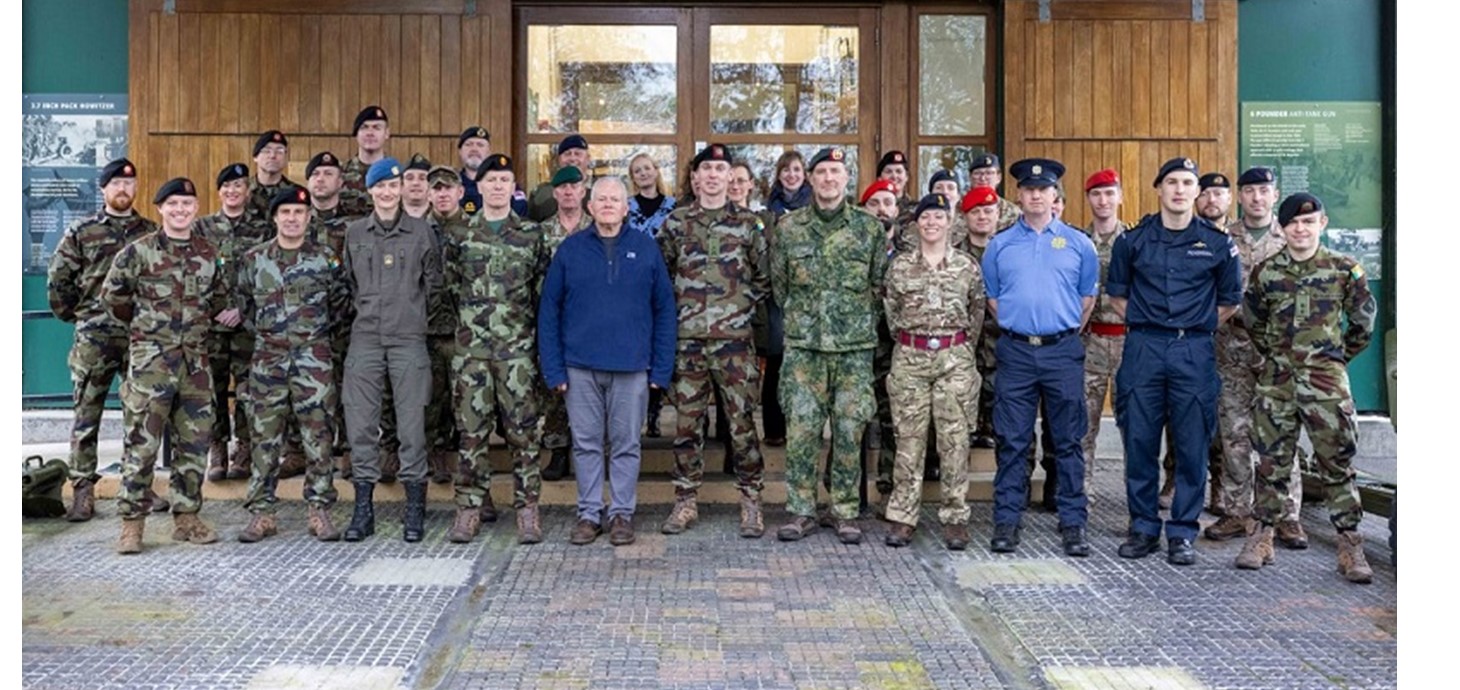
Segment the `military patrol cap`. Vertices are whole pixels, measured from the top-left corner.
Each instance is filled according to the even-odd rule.
[[[551,186],[555,188],[567,184],[583,181],[583,176],[581,171],[575,166],[567,166],[558,170],[553,176],[550,182]]]
[[[226,183],[235,180],[247,178],[249,173],[248,167],[241,163],[230,163],[222,168],[217,175],[216,180],[216,188],[219,189]]]
[[[441,165],[436,165],[430,169],[427,176],[427,180],[430,187],[434,188],[441,184],[457,186],[461,184],[461,179],[457,172],[449,166]]]
[[[489,132],[484,127],[478,126],[474,126],[466,129],[462,132],[458,139],[458,149],[468,140],[472,138],[480,138],[489,142],[490,138]]]
[[[280,130],[269,130],[260,135],[256,141],[252,150],[252,155],[257,157],[265,146],[276,143],[286,147],[288,146],[287,138]]]
[[[1238,187],[1260,184],[1275,184],[1276,178],[1275,174],[1270,168],[1261,166],[1255,166],[1242,173],[1238,180]]]
[[[317,154],[311,158],[306,167],[305,172],[305,178],[311,177],[313,172],[320,167],[333,167],[337,169],[342,169],[338,158],[328,151],[324,151]]]
[[[1000,159],[996,154],[984,152],[974,157],[969,166],[970,172],[986,168],[991,168],[997,171],[1000,169]]]
[[[859,205],[866,205],[868,202],[876,193],[884,191],[895,195],[892,183],[888,180],[882,179],[878,179],[869,184],[860,197]]]
[[[1120,186],[1120,181],[1118,173],[1113,169],[1107,168],[1098,171],[1090,175],[1085,182],[1084,191],[1088,192],[1093,189],[1103,187]]]
[[[1279,225],[1286,226],[1298,216],[1323,211],[1323,204],[1319,198],[1307,192],[1300,192],[1289,196],[1281,204],[1277,213]]]
[[[876,170],[876,175],[880,176],[886,167],[893,165],[902,165],[906,166],[906,157],[904,153],[896,150],[892,150],[885,153],[879,160]]]
[[[429,172],[432,166],[431,162],[423,154],[417,153],[413,155],[403,170],[417,170]]]
[[[585,138],[577,134],[573,134],[564,138],[557,147],[556,153],[560,155],[568,150],[577,149],[588,150],[588,144]]]
[[[196,193],[195,186],[188,178],[178,177],[165,182],[159,189],[154,198],[154,204],[160,205],[173,196],[187,196],[196,197]]]
[[[1194,176],[1200,176],[1199,170],[1197,164],[1193,160],[1183,157],[1177,157],[1169,160],[1162,165],[1153,183],[1153,187],[1159,187],[1162,181],[1172,172],[1183,171],[1191,173]]]
[[[352,133],[356,135],[365,122],[378,120],[388,122],[388,118],[383,108],[377,105],[372,105],[366,107],[359,112],[355,118]]]
[[[957,182],[956,178],[953,173],[945,169],[940,169],[932,175],[929,181],[929,193],[932,190],[934,185],[941,181],[952,181]]]
[[[828,147],[820,150],[813,156],[806,168],[807,174],[813,173],[817,166],[824,162],[837,162],[845,164],[846,156],[843,149],[835,147]]]
[[[270,217],[274,216],[280,206],[293,204],[306,205],[310,204],[310,196],[307,191],[301,188],[292,186],[285,186],[275,193],[270,201],[269,208],[269,213]]]
[[[1043,187],[1056,186],[1065,172],[1065,167],[1059,162],[1054,160],[1041,158],[1028,158],[1016,162],[1010,166],[1010,173],[1017,181],[1018,187]]]
[[[951,203],[947,197],[940,193],[930,193],[923,197],[915,208],[912,215],[913,219],[916,220],[926,211],[931,210],[941,210],[947,212],[951,212]]]
[[[963,197],[960,204],[960,210],[964,213],[969,213],[973,208],[998,204],[999,198],[994,188],[986,186],[981,186],[970,189]]]
[[[390,156],[374,162],[367,170],[366,183],[367,188],[372,187],[379,182],[400,177],[402,169],[398,161]]]
[[[114,178],[136,178],[136,169],[134,164],[129,160],[125,158],[121,158],[112,161],[103,167],[99,175],[98,181],[100,186],[104,187]]]
[[[709,161],[720,161],[728,163],[733,161],[728,149],[723,144],[711,143],[695,155],[691,162],[691,169],[698,169],[701,163]]]
[[[494,154],[487,157],[478,170],[474,180],[479,182],[484,178],[487,172],[494,171],[512,171],[512,161],[508,156],[501,154]],[[556,179],[566,170],[571,170],[578,174],[578,179],[582,179],[581,171],[574,166],[568,166],[554,175],[553,186],[557,186]]]
[[[1199,191],[1205,191],[1206,189],[1214,187],[1219,188],[1230,188],[1230,181],[1224,174],[1212,172],[1202,175],[1199,179]]]

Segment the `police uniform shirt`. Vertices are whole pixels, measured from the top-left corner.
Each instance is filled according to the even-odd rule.
[[[1079,328],[1083,312],[1082,298],[1098,295],[1099,261],[1093,244],[1083,232],[1055,219],[1041,232],[1037,232],[1021,217],[1008,230],[994,235],[984,253],[982,267],[988,297],[997,300],[997,321],[1001,329],[1026,335],[1045,336]]]
[[[1181,231],[1172,231],[1162,226],[1160,214],[1151,214],[1133,229],[1120,235],[1114,244],[1107,277],[1106,291],[1110,296],[1127,299],[1126,323],[1131,328],[1150,327],[1211,332],[1217,328],[1217,306],[1237,306],[1242,300],[1242,271],[1238,251],[1228,236],[1204,219],[1194,216],[1190,225]]]

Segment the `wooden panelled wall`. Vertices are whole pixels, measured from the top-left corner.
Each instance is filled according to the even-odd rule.
[[[1205,0],[1203,21],[1193,21],[1191,1],[1167,0],[1112,2],[1089,0],[1052,0],[1048,22],[1040,19],[1038,1],[1008,0],[1005,7],[1004,38],[1005,161],[1038,155],[1056,159],[1067,165],[1066,186],[1069,202],[1065,217],[1082,226],[1089,218],[1082,192],[1085,176],[1103,167],[1115,167],[1123,179],[1125,201],[1120,217],[1131,222],[1158,209],[1152,183],[1161,163],[1178,155],[1193,158],[1204,172],[1219,171],[1236,177],[1237,149],[1237,13],[1236,0]]]

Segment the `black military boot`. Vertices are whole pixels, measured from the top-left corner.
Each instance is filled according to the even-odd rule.
[[[541,479],[548,481],[557,481],[566,477],[569,473],[569,464],[568,447],[550,449],[550,461],[541,471]]]
[[[375,486],[373,482],[354,481],[355,500],[354,509],[351,520],[344,533],[343,537],[345,541],[357,542],[374,533],[373,491]]]
[[[660,415],[663,405],[663,391],[658,389],[653,389],[650,391],[647,412],[646,435],[651,438],[657,438],[661,437],[660,423]]]
[[[426,508],[426,499],[427,485],[425,481],[404,482],[406,497],[403,524],[403,537],[406,542],[418,542],[422,540],[424,535],[424,523]]]

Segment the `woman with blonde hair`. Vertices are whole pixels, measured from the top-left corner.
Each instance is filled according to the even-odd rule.
[[[629,180],[634,194],[629,200],[629,210],[624,222],[626,228],[639,231],[654,236],[669,214],[676,206],[676,200],[668,194],[657,162],[646,152],[640,152],[632,157],[629,162]]]

